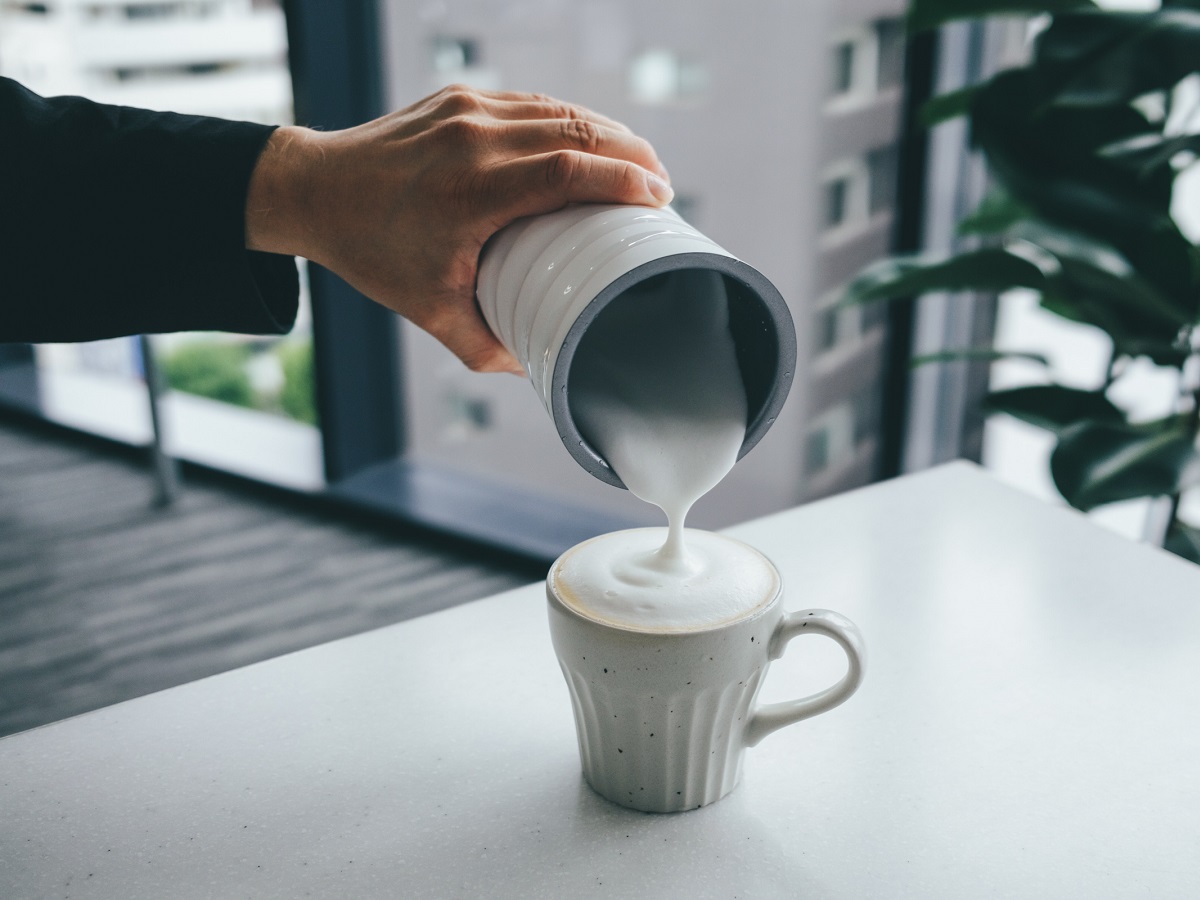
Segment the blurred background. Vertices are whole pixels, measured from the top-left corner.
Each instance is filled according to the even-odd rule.
[[[985,197],[989,179],[960,118],[927,130],[917,114],[927,99],[972,84],[1027,57],[1038,16],[976,20],[908,36],[903,0],[723,3],[673,0],[285,0],[0,0],[0,71],[43,95],[78,94],[108,103],[327,129],[346,127],[415,102],[447,84],[541,92],[589,106],[625,122],[653,143],[672,174],[679,214],[772,280],[792,308],[801,352],[788,405],[760,445],[695,510],[689,523],[713,529],[962,457],[983,463],[1000,478],[1050,502],[1063,503],[1049,477],[1053,432],[980,411],[987,391],[1050,380],[1090,390],[1104,378],[1111,347],[1102,331],[1046,313],[1032,296],[933,295],[885,304],[839,305],[846,287],[866,265],[897,252],[954,253],[969,245],[955,225]],[[328,272],[299,260],[303,297],[297,327],[284,338],[183,334],[66,345],[0,345],[0,417],[38,425],[36,442],[0,434],[0,593],[11,631],[0,645],[0,733],[56,716],[28,711],[55,691],[72,697],[58,713],[78,710],[485,594],[538,574],[563,549],[591,534],[661,520],[657,511],[586,474],[570,459],[529,384],[515,377],[473,375],[434,340],[366,300]],[[1123,407],[1142,420],[1170,413],[1178,392],[1169,372],[1134,358],[1111,389]],[[135,486],[155,468],[142,453],[158,433],[164,458],[222,480],[219,494],[187,482],[173,511],[156,513]],[[1137,499],[1105,505],[1089,515],[1132,538],[1142,538],[1156,501]],[[1023,360],[956,360],[914,367],[913,360],[963,348],[994,347],[1045,353],[1050,369]],[[1195,180],[1187,169],[1177,180],[1172,213],[1188,236],[1199,234]],[[124,475],[91,468],[99,447],[134,448]],[[77,691],[138,669],[156,673],[97,695]],[[365,515],[377,530],[333,533],[335,515]],[[56,456],[43,442],[87,435],[81,453]],[[158,369],[164,393],[152,404],[147,373]],[[256,554],[231,555],[231,535]],[[1197,520],[1194,490],[1180,508]],[[1200,99],[1195,77],[1180,87]]]
[[[987,304],[931,307],[920,322],[912,305],[837,308],[840,291],[861,266],[889,252],[950,239],[950,220],[980,189],[958,135],[939,150],[908,125],[914,102],[1021,49],[1021,26],[983,37],[978,26],[942,40],[962,46],[936,59],[931,39],[906,44],[902,2],[707,4],[605,0],[506,2],[276,2],[272,0],[61,0],[0,4],[0,71],[44,95],[80,94],[103,102],[259,121],[338,128],[408,104],[450,83],[548,93],[601,110],[653,141],[673,175],[679,212],[709,236],[765,273],[790,303],[801,339],[801,361],[787,409],[751,458],[695,510],[695,524],[715,528],[961,455],[982,457],[982,422],[969,411],[985,377],[963,365],[920,373],[913,397],[907,363],[916,339],[921,353],[965,333],[984,337],[994,326]],[[643,504],[590,478],[569,459],[529,386],[516,379],[475,376],[423,333],[372,308],[327,273],[301,263],[305,296],[297,328],[283,339],[201,334],[158,336],[152,342],[169,390],[161,405],[166,448],[173,457],[302,492],[318,493],[529,554],[547,556],[587,533],[657,518]],[[149,443],[151,430],[139,343],[131,340],[7,349],[0,390],[6,400],[57,423],[132,444]]]

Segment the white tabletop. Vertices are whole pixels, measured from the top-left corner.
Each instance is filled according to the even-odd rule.
[[[955,464],[730,529],[774,558],[784,576],[790,608],[826,605],[858,621],[868,643],[868,674],[861,692],[835,711],[772,735],[748,753],[743,783],[730,797],[702,810],[666,816],[628,812],[594,796],[581,780],[567,692],[550,647],[540,584],[266,662],[0,740],[0,894],[1,898],[461,897],[530,898],[1200,897],[1200,568],[1102,530],[1072,511],[1043,506],[965,464]],[[763,699],[778,699],[834,679],[842,666],[837,649],[816,637],[796,641],[768,678]]]

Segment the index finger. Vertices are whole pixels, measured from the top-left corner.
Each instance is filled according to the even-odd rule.
[[[485,107],[488,112],[501,119],[580,119],[632,134],[632,129],[623,123],[583,106],[563,101],[541,94],[505,91],[489,91],[476,89],[475,93],[486,100]]]

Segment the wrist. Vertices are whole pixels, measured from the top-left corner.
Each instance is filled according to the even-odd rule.
[[[313,238],[312,219],[308,212],[307,189],[309,161],[316,132],[296,126],[282,126],[272,133],[258,159],[250,177],[245,206],[245,241],[247,249],[311,258]]]

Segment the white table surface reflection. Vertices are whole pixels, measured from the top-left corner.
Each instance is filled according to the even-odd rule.
[[[749,753],[742,786],[715,806],[669,817],[628,812],[594,796],[581,780],[568,698],[549,644],[540,585],[272,660],[0,741],[0,898],[385,897],[688,897],[1200,897],[1200,569],[1154,549],[1127,542],[1072,513],[1023,497],[967,464],[956,464],[730,529],[768,553],[783,571],[791,608],[816,605],[838,609],[859,623],[870,651],[867,680],[858,695],[833,712],[773,735]],[[832,644],[806,637],[772,671],[763,698],[777,699],[830,681],[843,666]]]

